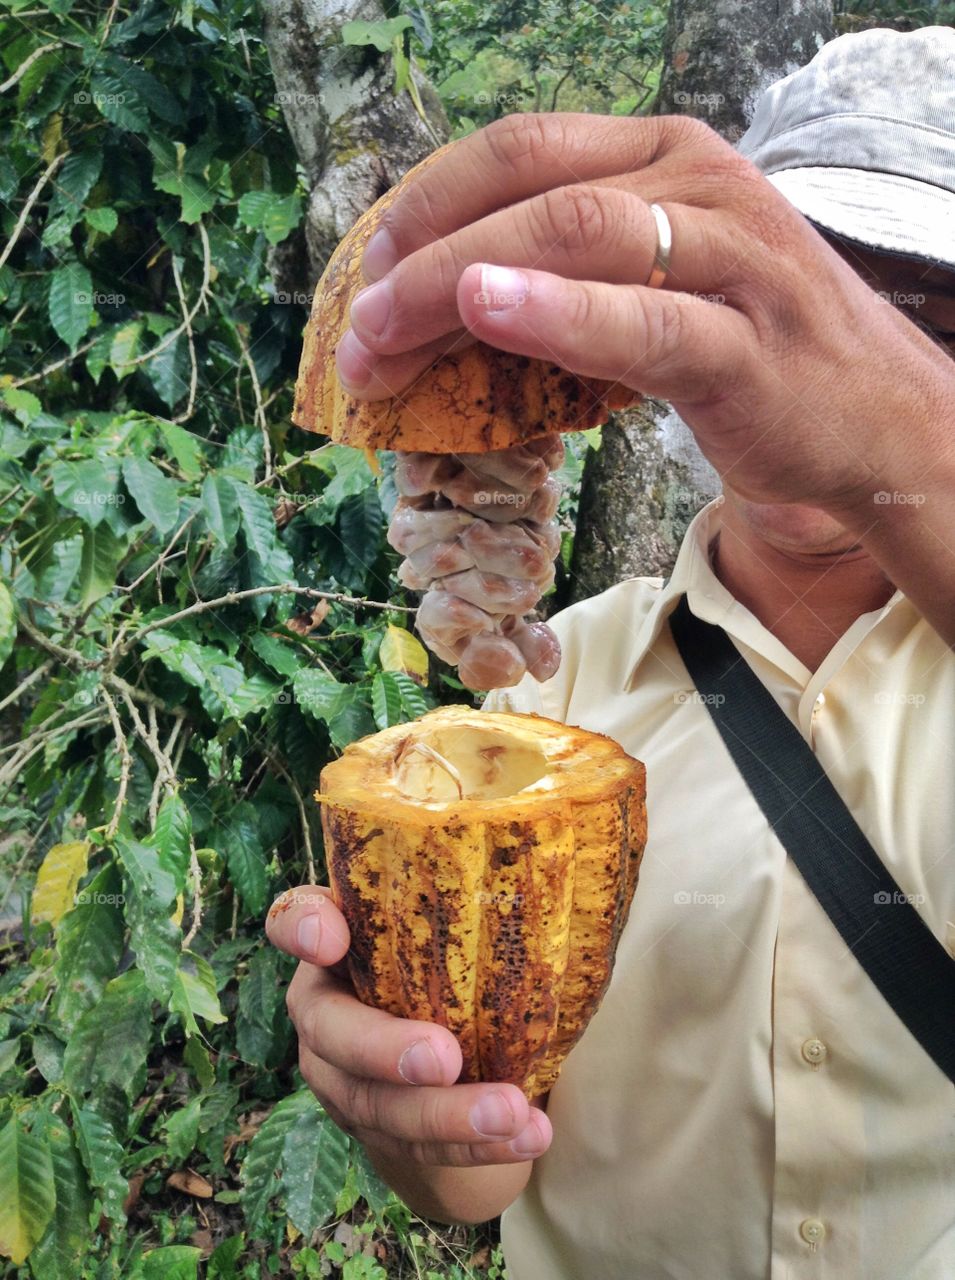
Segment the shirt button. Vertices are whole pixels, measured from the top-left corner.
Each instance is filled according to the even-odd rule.
[[[815,1218],[807,1218],[801,1223],[799,1228],[800,1234],[804,1241],[814,1246],[822,1242],[826,1234],[826,1229],[823,1222]]]
[[[811,1065],[816,1066],[823,1062],[827,1056],[828,1052],[827,1046],[823,1042],[817,1038],[809,1038],[801,1045],[801,1052],[804,1059]]]
[[[813,713],[814,713],[821,709],[826,704],[826,698],[824,693],[820,693],[814,701]]]

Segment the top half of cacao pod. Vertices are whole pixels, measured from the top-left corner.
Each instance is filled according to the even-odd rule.
[[[351,932],[350,973],[360,999],[396,1015],[440,1023],[455,1033],[463,1052],[462,1080],[510,1081],[535,1097],[551,1088],[561,1064],[594,1013],[610,978],[617,942],[627,917],[646,836],[644,767],[610,738],[534,715],[480,712],[452,705],[355,742],[321,772],[320,793],[328,868],[335,901],[344,912]]]
[[[623,385],[571,374],[552,363],[497,350],[479,342],[443,356],[399,396],[379,401],[360,401],[347,394],[337,379],[334,350],[349,324],[349,305],[362,286],[361,259],[364,247],[400,191],[450,147],[452,143],[428,156],[361,216],[334,251],[317,286],[305,334],[292,419],[299,427],[328,434],[333,440],[356,447],[444,453],[473,453],[504,449],[555,431],[583,430],[604,422],[609,410],[637,402],[639,395]]]

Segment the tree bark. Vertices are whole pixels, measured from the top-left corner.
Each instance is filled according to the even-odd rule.
[[[379,0],[265,0],[265,37],[277,92],[295,148],[311,187],[305,230],[308,279],[298,278],[304,264],[291,245],[271,263],[277,286],[290,293],[310,293],[335,246],[360,215],[410,168],[449,137],[450,130],[444,109],[430,82],[416,69],[412,71],[427,118],[423,121],[406,90],[395,96],[393,59],[369,46],[348,46],[341,43],[341,30],[346,21],[380,22],[386,15]]]
[[[635,409],[614,415],[603,430],[600,450],[589,454],[584,472],[569,586],[569,601],[587,598],[630,576],[665,576],[671,569],[689,521],[721,489],[718,476],[700,452],[690,431],[670,407],[648,400]],[[770,84],[806,63],[833,34],[832,0],[780,0],[775,4],[753,4],[751,0],[671,0],[662,77],[655,113],[696,115],[735,144],[748,126],[758,98]]]

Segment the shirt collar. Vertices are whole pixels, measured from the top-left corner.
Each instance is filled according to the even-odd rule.
[[[711,561],[712,545],[720,530],[724,497],[718,496],[700,510],[688,526],[670,577],[664,581],[634,639],[634,659],[625,679],[624,690],[633,689],[640,664],[652,647],[680,598],[685,594],[692,612],[704,621],[723,627],[730,633],[761,652],[802,685],[811,675],[799,660],[735,598],[714,573]],[[869,630],[900,601],[906,599],[901,591],[897,590],[883,607],[865,616],[864,630]]]

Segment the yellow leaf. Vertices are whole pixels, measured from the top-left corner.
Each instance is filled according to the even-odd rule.
[[[75,906],[77,886],[87,867],[88,857],[91,846],[88,841],[73,841],[52,846],[47,853],[37,875],[32,904],[32,918],[34,922],[48,922],[56,926],[66,912]]]
[[[379,650],[379,660],[384,671],[403,672],[421,684],[426,684],[428,672],[428,657],[427,652],[419,640],[404,628],[389,624]]]
[[[58,153],[63,131],[63,119],[61,113],[53,113],[43,131],[41,142],[41,153],[43,161],[50,163]]]
[[[371,448],[364,448],[362,451],[370,468],[375,475],[380,477],[382,474],[382,469],[377,456],[377,452]]]
[[[177,896],[176,905],[171,916],[172,921],[177,925],[181,925],[184,912],[184,896],[180,892]]]

